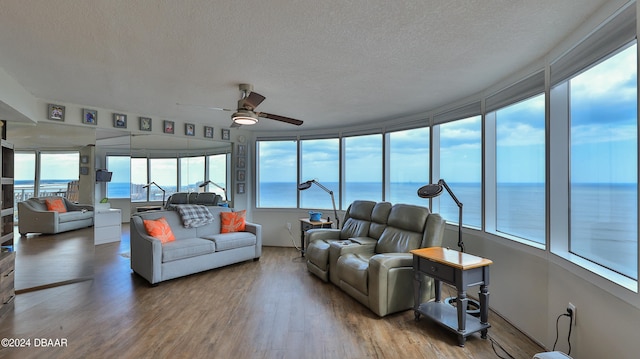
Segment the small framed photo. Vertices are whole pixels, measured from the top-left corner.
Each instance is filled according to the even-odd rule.
[[[237,193],[240,194],[244,194],[245,192],[245,183],[237,183]]]
[[[230,130],[228,129],[222,129],[221,132],[221,136],[222,140],[230,140]]]
[[[246,166],[246,161],[244,157],[238,157],[237,160],[237,168],[242,168],[243,170]]]
[[[164,121],[163,132],[165,133],[174,134],[174,121],[170,121],[166,120]]]
[[[80,167],[80,174],[83,175],[88,175],[89,173],[89,168],[84,166]]]
[[[246,177],[246,173],[245,170],[238,170],[237,172],[237,176],[236,180],[239,182],[244,182]]]
[[[83,114],[82,123],[87,124],[97,125],[98,114],[97,110],[85,109],[83,109]]]
[[[139,129],[142,131],[151,131],[152,129],[152,120],[151,118],[143,117],[139,117]]]
[[[246,146],[241,144],[238,144],[237,147],[237,151],[239,156],[245,156],[246,152]]]
[[[185,125],[185,135],[188,136],[195,136],[195,125],[193,124],[188,123],[186,124]]]
[[[209,126],[204,126],[204,137],[207,138],[213,138],[213,136],[214,128]]]
[[[112,125],[116,128],[127,128],[127,115],[123,114],[115,113],[113,115],[113,122],[115,123]]]
[[[48,104],[48,120],[64,121],[65,115],[65,106],[53,104]]]
[[[88,164],[89,160],[89,157],[85,155],[81,155],[83,156],[80,156],[80,163],[84,164]]]

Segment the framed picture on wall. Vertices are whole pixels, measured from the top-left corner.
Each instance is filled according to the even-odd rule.
[[[245,170],[238,170],[237,173],[236,180],[239,182],[244,182],[245,180],[246,174]]]
[[[222,129],[221,132],[221,136],[222,140],[229,140],[230,138],[230,130],[228,129]]]
[[[246,145],[238,144],[237,147],[237,151],[239,156],[245,156],[246,152]]]
[[[142,131],[151,131],[152,129],[152,119],[150,118],[144,117],[140,117],[139,120],[140,121],[139,125],[139,129]]]
[[[127,128],[127,115],[123,114],[115,113],[113,115],[113,122],[115,123],[112,125],[116,128]]]
[[[48,104],[48,120],[64,121],[65,115],[65,106],[53,104]]]
[[[240,168],[245,168],[246,165],[246,161],[244,157],[238,157],[237,160],[237,167]]]
[[[81,168],[80,166],[80,174],[83,175],[88,175],[89,173],[89,168],[87,167],[82,166]]]
[[[195,134],[195,125],[193,124],[188,123],[186,124],[185,125],[185,135],[188,136],[194,136]]]
[[[87,124],[97,125],[98,114],[96,110],[87,109],[83,109],[83,112],[82,123]]]
[[[209,126],[204,126],[204,137],[207,138],[213,138],[213,136],[214,128]]]
[[[174,132],[174,122],[165,120],[164,122],[164,126],[163,131],[165,133],[173,134]]]
[[[244,194],[245,192],[245,183],[237,183],[237,193],[240,194]]]

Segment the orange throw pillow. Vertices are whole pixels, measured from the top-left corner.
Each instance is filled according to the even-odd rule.
[[[175,240],[175,237],[165,217],[162,217],[156,220],[143,220],[144,225],[146,230],[149,235],[160,240],[164,244]]]
[[[67,212],[67,210],[65,204],[61,198],[46,198],[45,201],[47,208],[48,211],[55,211],[59,213],[63,213]]]
[[[246,225],[246,210],[242,210],[237,212],[221,212],[221,233],[228,233],[245,231]]]

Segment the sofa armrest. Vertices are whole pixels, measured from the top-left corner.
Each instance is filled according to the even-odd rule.
[[[340,229],[320,228],[315,229],[310,229],[306,231],[305,238],[305,248],[308,248],[311,242],[317,240],[340,240]]]
[[[256,253],[254,258],[260,258],[262,251],[262,226],[259,224],[248,222],[246,222],[245,227],[245,231],[252,233],[256,236]]]
[[[414,282],[413,261],[413,255],[409,253],[385,253],[373,255],[369,262],[369,291],[370,308],[377,314],[382,316],[413,307],[414,298],[413,287]],[[433,280],[423,280],[423,290],[420,297],[423,303],[434,297],[433,290]]]
[[[33,207],[27,202],[18,202],[18,211],[20,220],[18,223],[19,234],[36,233],[57,233],[59,222],[59,214],[55,211],[43,211]]]
[[[131,250],[130,256],[131,268],[137,273],[147,280],[152,284],[159,283],[162,279],[162,245],[161,241],[147,234],[143,224],[142,219],[138,216],[132,216],[131,221],[130,246]]]

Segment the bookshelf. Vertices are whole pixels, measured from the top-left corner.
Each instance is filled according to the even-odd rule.
[[[15,252],[13,251],[14,223],[14,148],[12,144],[6,141],[6,121],[0,121],[1,131],[1,154],[0,159],[1,163],[0,190],[0,295],[0,317],[5,313],[11,309],[15,295],[14,284],[15,262]]]

